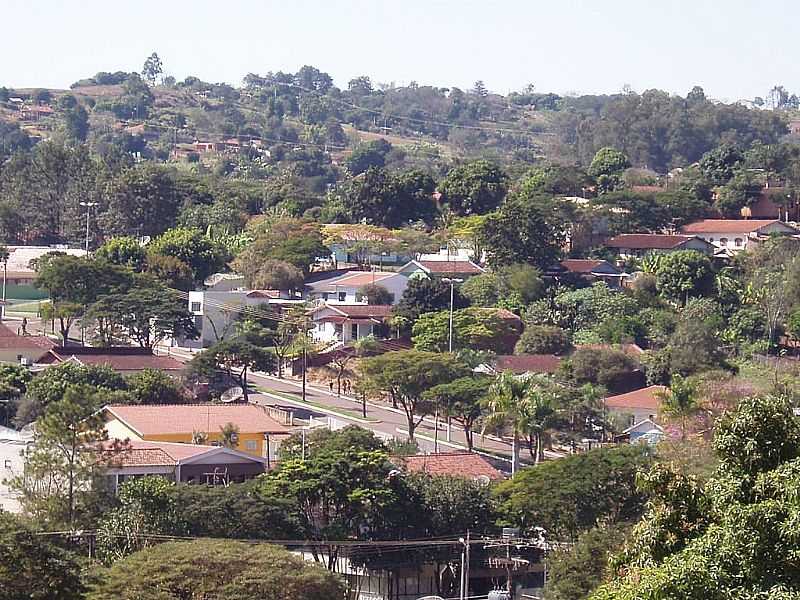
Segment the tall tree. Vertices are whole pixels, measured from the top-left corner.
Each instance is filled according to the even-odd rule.
[[[453,212],[459,215],[478,215],[488,213],[496,209],[505,197],[508,187],[508,176],[497,166],[485,160],[479,160],[452,168],[437,187],[443,196],[443,200]]]

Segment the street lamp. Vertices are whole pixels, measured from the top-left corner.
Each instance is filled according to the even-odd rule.
[[[92,207],[96,206],[98,204],[95,202],[79,202],[80,206],[84,206],[87,210],[86,215],[86,223],[85,246],[85,250],[88,256],[89,246],[90,212]]]
[[[454,287],[456,283],[462,283],[464,279],[452,278],[442,278],[442,281],[450,284],[450,297],[449,320],[449,352],[453,352],[453,324],[454,302]]]

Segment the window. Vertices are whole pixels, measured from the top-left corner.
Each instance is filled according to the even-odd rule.
[[[257,449],[257,441],[255,440],[246,440],[245,443],[245,449],[249,451],[256,451]]]
[[[346,292],[338,292],[338,301],[341,302],[345,302],[346,298]]]
[[[354,324],[351,324],[351,338],[354,339],[358,339],[358,326],[356,323],[352,323]]]
[[[742,238],[736,238],[735,241],[735,246],[737,247],[741,247],[743,243],[743,242]]]
[[[322,299],[325,301],[327,301],[329,296],[329,293],[327,292],[323,292],[322,295]]]
[[[190,311],[196,313],[201,311],[201,303],[199,302],[191,302],[190,309]]]
[[[728,243],[728,239],[726,238],[720,238],[719,242],[720,242],[721,245],[727,245]]]

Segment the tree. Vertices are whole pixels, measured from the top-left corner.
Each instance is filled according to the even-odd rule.
[[[148,82],[151,86],[155,85],[157,77],[163,73],[163,67],[162,62],[157,53],[153,52],[146,60],[143,65],[142,74],[143,79]]]
[[[190,339],[197,336],[192,314],[188,312],[185,302],[177,292],[156,281],[151,276],[137,276],[137,283],[124,293],[114,293],[103,296],[90,307],[88,315],[99,322],[99,336],[104,344],[111,345],[120,337],[135,341],[142,348],[152,348],[168,337],[186,336]]]
[[[695,381],[685,378],[679,374],[674,374],[671,379],[670,385],[667,391],[658,394],[661,404],[660,410],[667,418],[680,421],[681,439],[686,440],[687,421],[700,410],[698,394],[698,385]]]
[[[402,350],[385,353],[381,355],[367,358],[361,361],[361,373],[368,387],[390,398],[393,404],[400,405],[406,416],[409,440],[413,440],[415,431],[425,415],[430,414],[433,407],[424,397],[424,392],[437,385],[457,378],[462,370],[455,357],[450,355],[414,350]]]
[[[375,539],[385,514],[399,501],[398,490],[389,474],[392,468],[383,444],[370,432],[353,425],[337,431],[317,430],[305,436],[294,435],[282,445],[280,462],[277,468],[261,481],[261,493],[268,497],[280,496],[288,499],[297,510],[303,538],[314,542],[311,546],[315,560],[322,562],[330,569],[334,570],[340,549],[333,540],[360,538],[367,532],[371,539]]]
[[[350,154],[344,162],[344,166],[352,176],[356,176],[366,172],[371,168],[381,168],[385,166],[387,154],[392,150],[392,145],[387,141],[381,138],[376,140],[358,145]]]
[[[452,168],[437,187],[443,196],[442,200],[446,203],[453,212],[459,215],[479,215],[491,212],[499,206],[504,198],[508,189],[508,176],[497,166],[485,160],[478,160]]]
[[[659,262],[656,274],[658,291],[667,298],[685,304],[689,298],[708,294],[711,290],[713,285],[713,271],[709,258],[701,253],[693,250],[684,250],[666,254]]]
[[[240,252],[232,264],[233,268],[247,277],[257,271],[261,263],[266,260],[284,261],[292,265],[307,275],[317,258],[329,257],[331,253],[324,243],[319,225],[298,219],[284,217],[276,220],[264,221],[254,226],[255,240]]]
[[[424,398],[439,407],[444,415],[453,418],[460,423],[465,434],[468,450],[472,451],[474,444],[474,435],[473,428],[483,414],[482,408],[492,382],[490,377],[472,375],[470,376],[460,377],[451,381],[434,386],[424,393]]]
[[[9,600],[27,600],[31,599],[54,600],[73,600],[82,596],[84,590],[78,561],[70,552],[49,541],[47,537],[38,535],[18,518],[8,513],[0,512],[0,597]]]
[[[489,351],[502,354],[510,353],[519,335],[519,330],[515,322],[502,317],[497,309],[472,307],[454,311],[452,318],[452,339],[453,351],[464,348]],[[417,349],[430,352],[448,352],[450,339],[450,314],[447,310],[421,314],[412,327],[412,341]]]
[[[797,509],[798,461],[800,454],[800,427],[787,398],[767,395],[744,398],[736,409],[722,417],[715,433],[713,445],[720,465],[705,486],[694,477],[681,474],[665,465],[659,465],[640,478],[641,487],[650,497],[646,514],[633,531],[624,549],[611,563],[616,577],[592,595],[595,600],[632,600],[636,598],[763,598],[788,599],[794,597],[800,573],[793,563],[782,560],[796,545],[793,538],[786,535],[795,527],[792,517]]]
[[[195,283],[202,283],[207,277],[223,268],[228,258],[226,251],[207,236],[198,230],[182,228],[173,228],[165,232],[149,244],[148,249],[150,253],[170,256],[179,259],[191,268]]]
[[[571,378],[579,384],[591,383],[601,385],[612,392],[619,391],[625,388],[627,382],[637,367],[636,362],[620,350],[612,349],[578,348],[570,357],[566,368]]]
[[[303,272],[295,266],[285,261],[272,259],[267,259],[259,263],[245,265],[245,260],[238,260],[234,262],[234,268],[243,273],[247,287],[253,289],[291,291],[302,289],[304,282]]]
[[[345,347],[338,350],[333,354],[330,364],[336,369],[337,395],[341,395],[342,387],[342,380],[348,367],[354,359],[362,358],[376,351],[378,347],[377,341],[371,336],[367,336],[359,339],[352,343],[351,347]]]
[[[510,372],[504,372],[499,375],[497,379],[492,385],[484,401],[484,406],[488,413],[484,422],[484,430],[491,429],[498,431],[511,429],[513,442],[512,449],[512,474],[517,473],[519,460],[519,446],[520,438],[526,434],[528,429],[528,415],[526,403],[533,383],[531,379],[521,379],[516,377]]]
[[[630,165],[628,158],[623,152],[610,147],[606,147],[597,151],[587,171],[588,174],[596,179],[600,193],[612,191],[623,186],[622,174]]]
[[[358,296],[366,299],[369,305],[391,305],[394,301],[394,295],[388,291],[388,289],[378,284],[367,284],[358,289]]]
[[[24,451],[25,468],[22,474],[12,479],[11,486],[21,492],[21,503],[27,513],[35,517],[39,522],[74,527],[82,499],[87,493],[86,485],[95,470],[95,453],[87,449],[89,445],[105,438],[103,418],[97,411],[105,399],[89,386],[69,386],[61,398],[47,405],[43,415],[36,420],[36,437],[34,443]]]
[[[133,237],[115,237],[108,240],[95,251],[94,256],[107,262],[116,265],[127,267],[137,272],[144,270],[147,258],[147,253],[144,247]]]
[[[153,276],[158,281],[170,288],[183,291],[188,291],[194,288],[194,275],[190,266],[181,260],[173,256],[169,256],[160,254],[150,253],[146,259],[146,272]]]
[[[400,300],[393,310],[393,315],[404,320],[409,329],[421,314],[450,309],[450,286],[446,283],[439,280],[424,278],[410,278],[407,286]],[[455,309],[465,308],[467,303],[456,286],[454,290],[453,301]]]
[[[569,351],[572,347],[571,341],[568,333],[558,327],[546,325],[528,325],[522,333],[514,349],[515,353],[522,354],[563,354]]]
[[[497,267],[521,263],[528,263],[542,270],[548,269],[560,254],[564,235],[561,225],[533,202],[510,201],[505,203],[495,212],[488,215],[481,228],[481,238],[488,255],[490,264]]]
[[[682,312],[674,332],[670,337],[666,348],[670,372],[685,376],[725,366],[724,354],[721,348],[720,335],[724,322],[719,306],[713,301],[706,299],[696,299],[689,302]]]
[[[248,371],[273,371],[275,367],[275,357],[273,352],[256,344],[245,335],[240,335],[233,338],[220,340],[191,360],[190,371],[204,375],[213,374],[219,367],[223,368],[228,375],[236,378],[243,390],[244,398],[247,402],[248,394],[248,383],[247,379]]]
[[[187,395],[182,385],[175,379],[160,369],[144,369],[126,378],[129,393],[136,403],[144,405],[165,404],[180,404],[189,401]]]
[[[257,597],[284,600],[302,598],[308,600],[328,600],[344,596],[344,590],[336,577],[279,547],[224,540],[197,540],[180,542],[168,542],[144,549],[113,564],[108,570],[98,573],[86,600],[101,600],[114,597],[123,600],[180,600],[193,597],[240,599]]]
[[[229,422],[220,428],[221,438],[221,442],[224,447],[234,449],[238,446],[239,432],[239,428],[234,424]]]
[[[520,470],[515,477],[500,484],[496,490],[501,516],[507,521],[531,533],[536,526],[547,530],[549,539],[564,541],[574,541],[583,533],[604,523],[616,523],[635,520],[643,510],[645,496],[637,489],[636,480],[637,472],[650,463],[650,450],[641,446],[620,446],[611,448],[596,449],[540,464],[534,468]]]

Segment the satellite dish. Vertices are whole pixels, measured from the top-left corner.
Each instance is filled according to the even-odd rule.
[[[226,403],[231,403],[243,397],[244,393],[242,387],[236,386],[229,389],[222,393],[220,397],[221,402]]]

